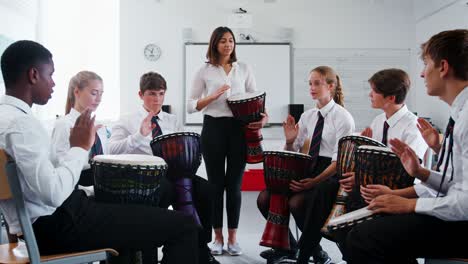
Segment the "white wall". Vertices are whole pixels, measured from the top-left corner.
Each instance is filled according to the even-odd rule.
[[[413,109],[418,112],[419,116],[431,117],[434,123],[441,129],[445,129],[448,118],[448,106],[436,97],[429,97],[426,93],[423,79],[419,77],[421,71],[423,67],[422,61],[419,59],[420,45],[429,39],[433,35],[441,31],[446,30],[460,28],[468,28],[468,1],[464,0],[414,0],[415,20],[415,41],[412,47],[414,51],[412,61],[414,63],[412,72],[413,82],[413,90],[411,95],[415,103]]]
[[[0,16],[1,20],[0,27],[0,34],[4,38],[14,41],[23,39],[36,40],[36,24],[38,0],[20,0],[14,1],[4,0],[0,0]],[[4,89],[5,89],[2,76],[0,78],[0,94],[4,94]],[[2,48],[6,48],[6,46],[0,45],[0,56],[3,52]]]
[[[121,113],[127,112],[140,104],[137,96],[139,77],[145,72],[151,70],[161,72],[168,82],[168,90],[165,103],[171,104],[178,117],[182,118],[183,104],[183,43],[182,32],[183,28],[193,28],[193,42],[208,42],[212,30],[218,26],[227,25],[228,17],[235,9],[242,7],[253,15],[253,24],[251,29],[241,31],[253,35],[257,41],[280,41],[280,28],[288,27],[293,29],[293,48],[411,48],[414,44],[414,23],[412,2],[404,0],[349,0],[345,1],[339,0],[320,1],[316,0],[278,0],[273,3],[265,3],[261,0],[240,1],[224,0],[199,0],[195,1],[183,0],[141,0],[137,1],[121,0],[121,30],[120,34],[121,48],[120,52],[121,60],[120,71],[121,95]],[[145,61],[142,50],[146,44],[152,42],[159,44],[162,49],[162,57],[156,62]],[[242,54],[237,55],[242,61]]]

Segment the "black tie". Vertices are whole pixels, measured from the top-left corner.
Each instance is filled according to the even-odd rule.
[[[324,119],[321,113],[319,111],[318,113],[318,117],[314,131],[312,138],[310,147],[309,151],[309,155],[311,156],[313,160],[312,164],[312,168],[314,168],[316,164],[318,156],[319,156],[320,146],[322,135],[324,124]]]
[[[438,163],[438,167],[440,162],[444,157],[445,143],[447,139],[447,137],[449,141],[447,151],[447,156],[445,162],[443,173],[437,196],[439,196],[439,193],[445,180],[446,174],[448,168],[448,164],[452,161],[452,166],[450,182],[451,181],[453,180],[454,169],[453,166],[453,133],[454,129],[455,121],[450,117],[445,134],[444,142],[442,147],[443,149],[441,155],[441,157]]]
[[[91,158],[95,158],[93,157],[97,155],[101,155],[103,154],[103,150],[101,141],[97,133],[95,135],[95,141],[91,149]]]
[[[382,143],[387,146],[387,136],[389,127],[389,123],[388,125],[387,121],[384,122],[383,130]]]
[[[151,120],[152,123],[154,127],[153,126],[152,132],[152,136],[153,138],[157,136],[162,135],[162,131],[158,122],[159,118],[158,116],[153,116]]]
[[[442,151],[437,164],[436,169],[438,171],[440,171],[440,167],[443,161],[445,154],[445,146],[446,142],[453,130],[454,124],[455,123],[451,116],[447,125],[442,146]]]

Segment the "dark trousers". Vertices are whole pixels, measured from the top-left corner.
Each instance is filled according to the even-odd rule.
[[[163,250],[164,254],[163,263],[198,263],[198,236],[197,227],[192,218],[177,212],[155,207],[135,205],[124,205],[97,203],[87,197],[83,191],[75,190],[52,215],[39,217],[34,223],[33,227],[38,244],[40,252],[44,254],[52,254],[65,252],[89,250],[99,248],[113,248],[119,251],[147,249],[153,249],[157,247],[164,246]]]
[[[465,243],[456,242],[455,237],[465,238],[468,234],[468,221],[460,222],[447,222],[431,216],[412,213],[414,214],[390,215],[375,218],[357,225],[349,232],[346,240],[344,253],[347,263],[371,264],[392,263],[414,263],[415,259],[420,257],[429,258],[468,258],[468,251]]]
[[[214,187],[214,194],[213,199],[214,203],[213,212],[213,228],[222,228],[223,223],[224,191],[226,191],[226,203],[228,228],[234,229],[238,227],[241,204],[241,184],[246,162],[246,145],[243,128],[240,122],[230,117],[225,117],[215,118],[205,114],[201,138],[202,151],[207,173],[208,180]]]
[[[82,170],[78,184],[78,185],[85,186],[90,186],[94,185],[94,177],[93,170],[91,169],[85,169],[87,170]]]
[[[328,217],[334,204],[339,186],[338,179],[334,176],[320,183],[312,189],[306,192],[305,212],[304,228],[299,242],[300,252],[300,259],[309,259],[314,250],[320,243],[322,236],[320,231]]]
[[[199,176],[195,176],[192,181],[193,191],[192,196],[194,201],[195,207],[199,216],[203,228],[200,228],[199,236],[200,248],[206,248],[206,244],[210,242],[212,238],[212,215],[213,201],[212,197],[214,192],[211,184],[207,181]],[[160,198],[160,204],[159,202],[161,208],[167,208],[174,203],[176,194],[174,190],[174,184],[164,177],[161,181]]]

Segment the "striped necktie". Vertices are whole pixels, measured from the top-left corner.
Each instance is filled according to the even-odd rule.
[[[383,144],[387,146],[387,137],[388,133],[389,125],[386,120],[384,123],[383,129],[382,144]]]
[[[444,138],[442,146],[442,151],[437,163],[436,170],[440,172],[440,168],[444,159],[446,147],[445,146],[448,138],[450,140],[450,135],[453,134],[453,129],[455,122],[451,117],[450,118],[445,131]],[[450,142],[449,143],[449,148],[450,146]]]
[[[309,150],[309,154],[312,158],[313,160],[312,164],[312,168],[314,168],[316,164],[318,156],[319,156],[320,146],[324,124],[324,118],[320,112],[319,110],[318,115],[318,119],[316,123],[313,135],[311,141],[310,149]]]
[[[158,116],[153,116],[151,120],[152,125],[153,129],[152,130],[152,137],[154,138],[158,136],[162,135],[162,131],[160,126],[158,122],[159,118]]]
[[[444,143],[442,147],[443,148],[440,159],[438,163],[438,167],[441,159],[442,161],[444,158],[445,143],[447,139],[447,137],[449,141],[447,151],[447,155],[440,184],[437,195],[438,198],[439,196],[441,188],[442,190],[442,185],[444,184],[447,171],[448,167],[448,165],[451,161],[452,165],[451,176],[450,181],[454,180],[453,179],[454,172],[453,163],[453,133],[454,129],[455,121],[450,117],[448,125],[446,130],[445,135]]]
[[[95,135],[95,141],[91,149],[91,158],[92,158],[97,155],[102,155],[103,153],[102,143],[97,133]]]

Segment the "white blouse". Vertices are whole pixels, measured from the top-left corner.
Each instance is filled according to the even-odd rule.
[[[228,91],[202,109],[203,114],[212,116],[213,117],[233,117],[232,113],[226,101],[229,96],[237,94],[256,91],[256,81],[250,66],[241,62],[234,62],[231,71],[227,75],[222,66],[217,66],[207,63],[201,67],[196,74],[192,84],[191,92],[187,102],[187,109],[188,113],[193,113],[198,111],[196,108],[198,100],[214,93],[218,89],[226,84],[231,87]]]
[[[324,118],[324,124],[320,146],[319,156],[328,157],[332,158],[332,161],[336,161],[337,157],[339,138],[346,136],[351,135],[355,129],[354,119],[348,111],[340,105],[331,100],[329,103],[320,109],[316,108],[308,110],[302,114],[298,123],[299,128],[298,135],[293,144],[293,150],[298,151],[304,143],[307,138],[312,138],[318,117],[319,110]]]
[[[62,163],[62,160],[70,148],[70,131],[73,127],[77,119],[80,115],[82,114],[75,109],[73,107],[68,114],[56,120],[54,128],[52,132],[51,141],[51,160],[55,166]],[[109,132],[105,126],[96,131],[101,141],[103,151],[104,155],[108,153],[107,148],[107,142],[110,135],[110,130]],[[91,165],[86,164],[83,169],[89,169]]]

